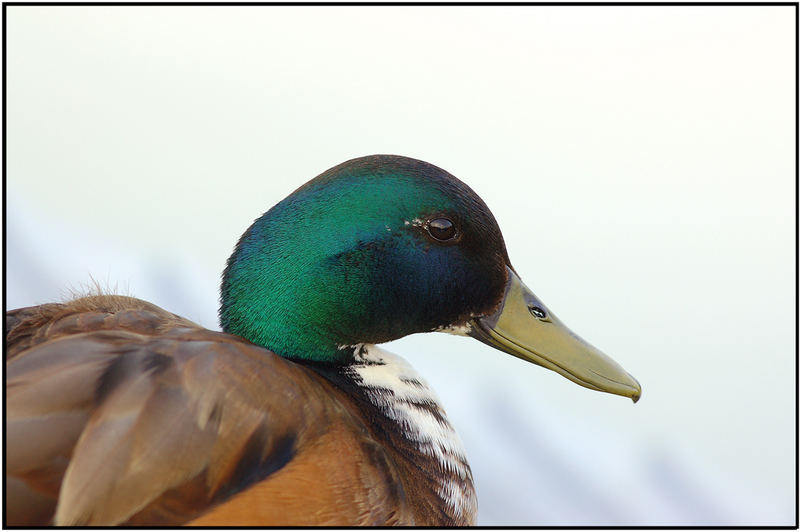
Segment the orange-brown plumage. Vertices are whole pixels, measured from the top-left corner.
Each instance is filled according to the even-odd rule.
[[[214,525],[299,524],[431,524],[429,512],[414,492],[414,469],[390,452],[346,394],[316,372],[231,335],[210,331],[141,300],[119,296],[92,296],[70,302],[16,310],[7,314],[8,524],[65,524],[179,524]]]

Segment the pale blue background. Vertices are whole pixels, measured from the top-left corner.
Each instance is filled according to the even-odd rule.
[[[434,162],[467,182],[487,201],[502,227],[513,263],[527,284],[576,332],[614,357],[644,385],[640,403],[589,390],[469,339],[435,334],[411,336],[388,346],[411,361],[437,390],[467,448],[480,498],[480,524],[625,525],[794,524],[796,497],[794,311],[794,7],[500,7],[494,8],[8,7],[7,301],[10,308],[62,299],[94,278],[101,284],[151,301],[215,329],[218,279],[235,241],[252,220],[302,183],[343,160],[372,153],[398,153]]]

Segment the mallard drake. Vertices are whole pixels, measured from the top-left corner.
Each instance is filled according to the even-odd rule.
[[[583,386],[638,400],[642,390],[636,380],[607,356],[575,335],[523,284],[510,262],[500,230],[486,204],[466,185],[439,167],[407,157],[380,155],[349,160],[307,182],[256,220],[241,237],[223,273],[219,314],[223,332],[214,332],[147,302],[132,297],[97,294],[69,301],[13,310],[6,314],[7,523],[73,525],[474,525],[478,506],[470,468],[458,437],[433,391],[407,362],[375,345],[418,332],[438,331],[470,336],[502,351],[550,369]]]

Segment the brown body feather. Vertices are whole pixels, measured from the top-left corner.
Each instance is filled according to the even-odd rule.
[[[420,525],[469,524],[473,516],[451,516],[431,494],[429,459],[389,440],[384,427],[376,430],[377,415],[313,369],[282,358],[238,337],[209,330],[146,302],[123,296],[91,296],[63,304],[50,304],[11,311],[6,315],[7,441],[7,525],[195,524],[200,525]]]

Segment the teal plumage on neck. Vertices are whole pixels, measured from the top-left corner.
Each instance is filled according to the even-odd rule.
[[[469,187],[445,171],[424,162],[397,156],[372,156],[353,160],[334,167],[298,189],[254,222],[239,241],[224,273],[222,287],[221,322],[224,329],[290,358],[329,361],[347,358],[351,351],[339,347],[361,343],[381,343],[411,334],[463,323],[474,316],[488,313],[499,304],[506,281],[507,252],[498,225],[486,205]],[[427,231],[430,220],[451,220],[456,232],[451,240],[438,240]]]

